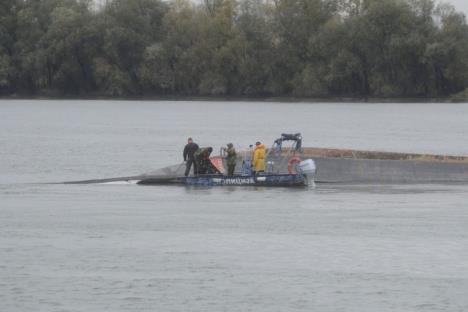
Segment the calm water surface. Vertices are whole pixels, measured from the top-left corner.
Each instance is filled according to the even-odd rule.
[[[288,189],[151,187],[131,185],[67,185],[42,183],[138,174],[181,161],[181,150],[188,136],[193,136],[199,144],[218,148],[231,140],[239,150],[258,139],[269,144],[283,132],[302,132],[306,146],[348,148],[408,152],[468,155],[468,105],[420,104],[332,104],[105,101],[0,101],[0,311],[373,311],[468,311],[468,187],[447,185],[319,186],[315,189],[293,190]]]

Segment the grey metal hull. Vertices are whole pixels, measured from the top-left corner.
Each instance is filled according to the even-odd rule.
[[[461,156],[414,154],[336,149],[316,148],[303,148],[301,155],[303,159],[310,158],[314,160],[317,168],[315,183],[374,183],[378,184],[399,183],[424,184],[429,183],[468,183],[468,157]],[[288,168],[287,159],[292,156],[284,153],[276,157],[271,153],[267,161],[274,161],[274,172],[287,172]]]
[[[315,161],[317,169],[315,183],[342,183],[381,184],[404,183],[418,184],[437,183],[468,183],[468,158],[461,156],[449,156],[393,153],[313,148],[304,148],[302,158],[311,158]],[[123,181],[166,178],[183,176],[185,168],[182,164],[170,166],[137,176],[71,182],[67,183],[103,183]],[[288,173],[287,157],[268,157],[267,161],[274,161],[274,174]],[[239,171],[243,161],[239,159],[236,167]]]
[[[340,158],[313,157],[317,166],[316,183],[410,183],[414,184],[437,183],[468,183],[468,164],[460,163],[429,162],[406,160],[355,159]]]

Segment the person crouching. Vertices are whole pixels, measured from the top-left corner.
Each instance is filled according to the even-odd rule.
[[[206,147],[208,148],[199,148],[194,154],[196,166],[197,166],[197,171],[198,175],[202,175],[204,174],[211,173],[211,168],[213,167],[210,160],[210,156],[214,148],[210,147]]]

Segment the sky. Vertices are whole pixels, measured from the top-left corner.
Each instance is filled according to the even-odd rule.
[[[450,4],[454,5],[458,12],[459,11],[463,11],[467,17],[468,15],[468,0],[447,0],[444,2],[452,3]]]

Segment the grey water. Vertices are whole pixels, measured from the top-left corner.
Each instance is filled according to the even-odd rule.
[[[188,135],[201,145],[217,148],[231,141],[239,150],[258,140],[268,145],[283,132],[303,132],[305,146],[460,155],[468,155],[468,104],[369,104],[244,102],[0,100],[0,311],[468,311],[468,185],[322,185],[305,189],[156,187],[118,184],[76,185],[51,184],[47,182],[134,175],[183,161],[181,152]]]

